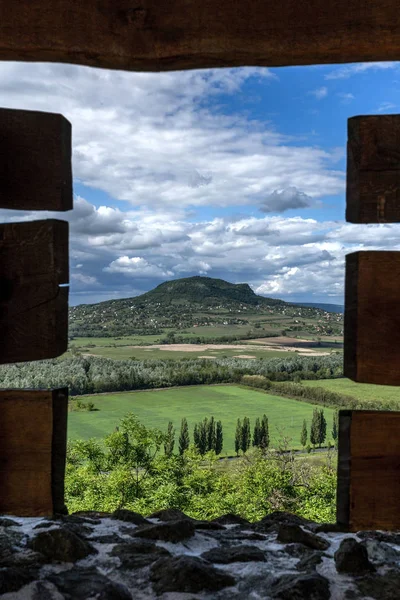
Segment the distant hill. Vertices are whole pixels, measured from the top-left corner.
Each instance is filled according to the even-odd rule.
[[[278,299],[267,298],[256,294],[247,283],[235,284],[220,279],[198,276],[164,282],[152,290],[136,297],[107,301],[96,304],[75,306],[70,308],[70,336],[89,337],[159,334],[170,328],[182,331],[187,328],[202,326],[231,325],[250,326],[258,315],[283,316],[284,320],[295,316],[308,319],[316,319],[324,313],[318,308],[306,307],[302,309]],[[253,321],[247,319],[253,314]]]
[[[188,303],[192,305],[200,305],[204,308],[213,307],[221,305],[225,307],[232,305],[236,306],[242,304],[253,306],[273,306],[286,304],[283,300],[268,298],[256,295],[247,283],[237,284],[230,283],[221,279],[199,276],[189,277],[165,282],[161,284],[154,289],[144,294],[133,299],[141,303],[149,303],[160,302],[166,305],[176,304],[180,305]]]
[[[319,308],[328,312],[343,314],[344,312],[344,305],[331,304],[327,303],[310,303],[305,302],[301,303],[295,303],[296,305],[301,306],[311,307],[315,308]]]

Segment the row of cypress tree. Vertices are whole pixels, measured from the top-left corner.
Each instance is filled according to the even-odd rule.
[[[264,449],[268,448],[270,442],[268,418],[264,413],[263,418],[257,418],[255,424],[252,437],[251,432],[250,421],[248,417],[244,417],[243,421],[238,418],[235,435],[235,450],[238,455],[240,450],[244,453],[249,449],[250,445]],[[193,436],[193,443],[202,455],[213,449],[217,455],[221,454],[223,447],[223,429],[221,421],[216,421],[213,416],[206,418],[194,425]],[[189,448],[190,442],[190,437],[188,423],[186,418],[182,418],[179,439],[178,443],[179,447],[179,454],[182,455]],[[172,456],[175,443],[175,430],[171,420],[168,425],[164,450],[166,456]]]
[[[194,426],[193,437],[194,444],[202,455],[213,449],[218,456],[222,452],[223,444],[223,430],[221,421],[216,422],[213,416],[209,418],[205,418]],[[190,447],[190,437],[188,425],[186,418],[182,418],[179,439],[178,443],[179,447],[179,454],[181,455]],[[171,420],[168,425],[167,434],[167,443],[163,445],[166,456],[171,456],[173,452],[175,440],[175,432]]]
[[[243,421],[240,419],[237,420],[235,435],[235,451],[238,456],[240,449],[244,454],[249,448],[252,442],[253,447],[258,447],[266,450],[270,444],[268,419],[266,415],[264,414],[261,420],[257,418],[254,426],[253,437],[251,435],[250,421],[248,417],[244,417]]]
[[[323,409],[318,409],[314,409],[310,429],[310,443],[314,446],[318,445],[320,446],[325,442],[327,434],[327,424]],[[332,430],[331,432],[332,438],[336,444],[338,437],[338,415],[336,411],[333,416]],[[307,445],[308,433],[306,419],[303,422],[300,439],[300,444],[304,447]]]
[[[241,450],[245,454],[251,445],[266,450],[270,444],[268,417],[264,414],[262,418],[256,418],[252,436],[249,417],[238,418],[235,433],[235,451],[237,456]],[[221,421],[216,421],[213,416],[194,424],[193,439],[194,444],[202,455],[213,449],[217,455],[221,454],[223,447],[223,429]],[[316,408],[313,412],[309,435],[309,441],[314,446],[320,446],[325,442],[327,434],[327,424],[323,409]],[[189,448],[190,438],[187,418],[182,418],[179,439],[179,454],[182,455]],[[164,445],[165,456],[172,456],[175,443],[175,430],[171,421],[168,424],[166,441]],[[334,412],[331,434],[335,444],[338,438],[338,414]],[[307,423],[304,419],[301,431],[300,442],[303,447],[307,445],[308,437]]]

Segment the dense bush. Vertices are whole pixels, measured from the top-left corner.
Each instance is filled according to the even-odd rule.
[[[85,510],[111,511],[123,507],[146,514],[169,507],[180,509],[190,516],[202,519],[211,519],[230,511],[254,521],[275,510],[286,510],[317,521],[333,521],[335,516],[335,501],[336,479],[334,470],[328,463],[322,467],[314,467],[304,460],[296,460],[290,452],[263,452],[256,449],[244,460],[231,461],[227,469],[216,468],[216,456],[213,450],[202,457],[193,446],[182,455],[164,456],[161,451],[166,436],[160,430],[147,428],[133,415],[128,415],[121,422],[119,430],[109,435],[102,444],[93,440],[76,442],[69,445],[66,476],[66,502],[70,511]]]

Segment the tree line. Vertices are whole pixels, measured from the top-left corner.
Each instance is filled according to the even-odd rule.
[[[203,455],[207,452],[214,451],[216,455],[220,455],[223,447],[223,432],[221,420],[216,422],[213,416],[206,418],[194,425],[193,436],[193,442],[199,453]],[[190,446],[190,439],[188,423],[186,418],[182,418],[178,443],[179,454],[181,457]],[[171,420],[169,421],[166,434],[166,443],[164,443],[164,452],[166,456],[170,457],[173,453],[175,445],[175,429]]]
[[[218,358],[213,361],[202,359],[122,360],[116,360],[99,357],[84,357],[80,356],[0,366],[0,388],[18,388],[45,389],[69,386],[70,396],[107,392],[111,392],[193,385],[227,383],[240,383],[245,375],[261,376],[263,381],[296,381],[300,379],[318,379],[342,376],[342,358],[336,355],[321,357],[304,357],[298,356],[256,360],[235,358]]]
[[[371,400],[361,400],[352,396],[331,391],[324,388],[304,385],[295,381],[296,375],[291,382],[275,381],[268,377],[261,374],[246,374],[241,378],[241,383],[246,386],[261,389],[267,392],[272,392],[280,396],[296,399],[304,400],[310,403],[340,409],[359,410],[357,409],[376,410],[400,410],[400,401],[393,400],[389,403],[377,399]]]
[[[244,455],[250,447],[257,448],[264,452],[270,447],[269,420],[265,413],[260,420],[257,416],[252,433],[250,420],[246,415],[243,419],[237,418],[234,441],[235,452],[238,457],[240,450]],[[194,446],[202,457],[208,452],[213,451],[217,457],[222,453],[223,445],[223,426],[220,420],[216,421],[213,415],[194,424],[192,437]],[[309,430],[306,419],[303,420],[300,437],[300,442],[303,449],[307,446],[308,440],[313,447],[324,445],[327,438],[327,423],[323,409],[314,408]],[[187,418],[183,417],[181,421],[180,431],[178,441],[178,452],[181,457],[192,446]],[[164,454],[169,457],[173,455],[175,446],[175,429],[172,421],[169,421],[165,435],[164,448]],[[333,415],[332,427],[330,434],[335,446],[337,445],[338,435],[338,415],[336,411]]]
[[[269,447],[270,440],[269,435],[269,425],[267,416],[264,414],[261,420],[257,417],[253,432],[253,436],[251,436],[251,432],[250,421],[248,417],[244,417],[243,421],[238,417],[235,433],[235,451],[238,456],[240,450],[245,454],[252,444],[252,446],[265,450]]]
[[[315,447],[317,444],[320,448],[326,440],[327,436],[327,423],[323,409],[314,409],[309,432],[309,442]],[[336,447],[337,443],[339,430],[338,423],[338,414],[336,411],[333,416],[331,435],[333,441]],[[308,432],[306,419],[303,421],[300,438],[300,442],[303,448],[306,447],[308,439]]]
[[[235,433],[235,451],[238,456],[240,450],[245,454],[251,445],[265,451],[269,446],[270,442],[268,418],[264,413],[263,418],[257,418],[254,425],[253,434],[251,434],[250,421],[248,417],[238,418]],[[201,456],[213,450],[217,456],[222,453],[223,445],[223,426],[220,420],[216,421],[213,415],[194,424],[192,437],[194,446]],[[184,417],[181,421],[180,431],[178,441],[178,452],[181,457],[190,447],[191,441],[187,419]],[[175,443],[175,429],[172,421],[169,421],[165,435],[164,448],[164,454],[169,457],[174,453]]]

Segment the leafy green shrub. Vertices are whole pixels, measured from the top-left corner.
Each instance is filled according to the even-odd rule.
[[[215,452],[211,451],[202,456],[194,446],[190,446],[182,455],[165,456],[160,451],[166,440],[166,435],[157,429],[145,427],[134,414],[129,414],[121,422],[118,430],[106,437],[103,443],[92,440],[68,443],[65,486],[66,490],[66,502],[70,511],[85,510],[111,511],[123,507],[145,514],[164,508],[178,508],[190,516],[201,519],[211,519],[228,512],[233,512],[253,521],[260,519],[268,513],[277,510],[289,511],[317,521],[333,521],[335,517],[336,472],[331,466],[318,467],[294,458],[292,453],[280,453],[256,449],[247,455],[246,460],[238,459],[226,469],[216,468],[217,460]]]

